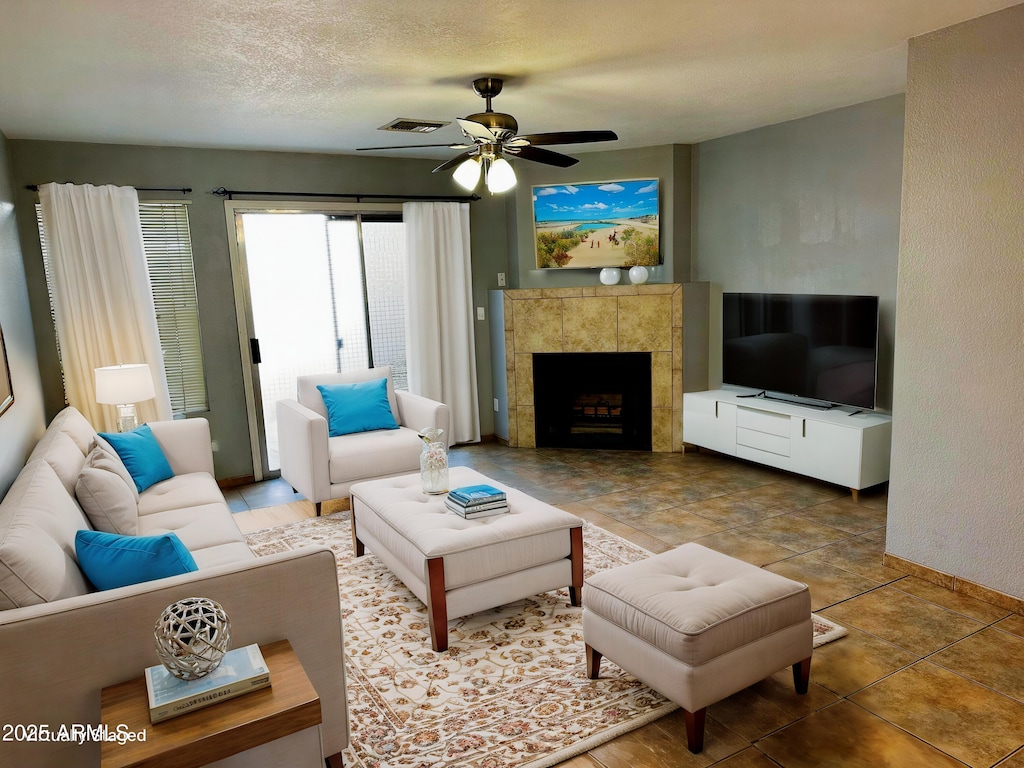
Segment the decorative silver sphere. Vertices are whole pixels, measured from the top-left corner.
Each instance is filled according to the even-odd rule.
[[[222,606],[207,597],[189,597],[168,605],[162,613],[154,628],[155,645],[158,658],[171,674],[183,680],[193,680],[206,676],[218,666],[230,646],[230,621]]]

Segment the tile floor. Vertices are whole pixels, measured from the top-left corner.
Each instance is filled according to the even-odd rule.
[[[683,720],[679,711],[562,764],[571,768],[662,768],[718,766],[722,768],[822,768],[931,768],[949,766],[1024,768],[1024,617],[882,566],[887,502],[884,488],[862,493],[858,504],[845,489],[708,453],[665,454],[547,449],[511,449],[494,443],[452,449],[451,464],[463,464],[576,514],[656,553],[691,540],[811,585],[813,609],[849,628],[849,636],[815,650],[809,694],[796,697],[788,669],[709,708],[704,752],[695,756],[686,751]],[[237,511],[302,500],[281,480],[230,490],[227,501]]]

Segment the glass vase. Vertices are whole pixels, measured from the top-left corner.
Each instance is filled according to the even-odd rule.
[[[435,495],[447,493],[449,489],[448,468],[448,459],[446,445],[442,437],[444,430],[439,428],[428,428],[421,431],[419,435],[423,441],[420,458],[422,489],[425,494]]]

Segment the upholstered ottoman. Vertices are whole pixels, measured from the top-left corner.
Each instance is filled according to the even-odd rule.
[[[540,593],[568,586],[572,605],[578,605],[583,579],[582,519],[494,481],[467,467],[450,469],[450,487],[487,483],[506,491],[510,512],[469,521],[447,510],[444,495],[428,496],[422,492],[420,474],[416,474],[357,483],[350,488],[355,552],[360,557],[366,545],[427,607],[433,650],[442,652],[448,648],[448,620],[505,604]]]
[[[599,573],[585,580],[583,595],[583,627],[589,677],[596,680],[603,655],[684,709],[689,751],[701,752],[706,707],[792,664],[796,693],[807,693],[813,640],[809,587],[691,542],[668,552]]]

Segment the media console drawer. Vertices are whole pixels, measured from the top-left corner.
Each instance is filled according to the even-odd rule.
[[[785,414],[780,414],[739,406],[737,410],[737,426],[755,431],[788,438],[791,432],[791,417]]]
[[[736,437],[737,445],[750,447],[766,452],[784,456],[790,456],[790,439],[788,433],[789,421],[787,417],[787,433],[785,437],[740,427],[737,428]]]

